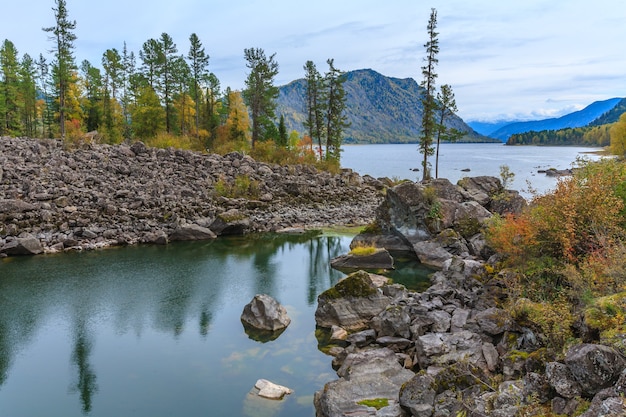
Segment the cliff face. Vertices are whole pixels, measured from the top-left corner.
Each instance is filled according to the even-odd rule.
[[[86,249],[119,244],[150,243],[166,243],[170,240],[208,239],[217,235],[280,230],[284,228],[341,224],[365,224],[373,219],[375,207],[380,203],[379,183],[348,171],[333,175],[304,166],[279,166],[256,162],[252,158],[236,153],[220,156],[170,149],[147,148],[140,141],[130,146],[89,145],[83,149],[68,151],[59,140],[16,139],[0,137],[0,255],[57,251],[70,248]],[[28,251],[28,245],[34,245],[34,250]]]

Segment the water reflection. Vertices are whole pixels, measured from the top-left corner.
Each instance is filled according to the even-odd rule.
[[[90,252],[0,260],[0,415],[47,415],[51,406],[57,415],[72,416],[151,415],[241,415],[245,396],[256,379],[263,377],[294,388],[297,393],[287,400],[276,417],[296,415],[313,416],[312,402],[305,400],[323,385],[322,373],[331,372],[329,360],[316,349],[314,311],[317,295],[338,281],[344,275],[330,268],[329,260],[348,251],[350,237],[298,235],[294,236],[260,235],[243,238],[236,237],[205,242],[179,243],[163,247],[133,247]],[[268,293],[287,307],[292,323],[278,339],[262,344],[248,338],[239,319],[243,306],[257,293]]]

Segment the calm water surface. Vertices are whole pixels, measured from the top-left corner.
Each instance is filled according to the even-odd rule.
[[[0,417],[65,416],[314,416],[313,393],[337,375],[331,369],[331,358],[317,350],[314,315],[317,295],[338,281],[344,274],[329,268],[329,259],[349,251],[350,237],[327,236],[309,237],[298,236],[284,237],[268,235],[201,242],[172,244],[166,247],[132,247],[92,252],[0,259]],[[245,334],[239,318],[244,306],[257,293],[271,294],[285,305],[293,322],[277,340],[265,343],[254,341]],[[260,377],[294,388],[294,393],[281,402],[253,398],[247,394]]]
[[[573,147],[506,146],[502,144],[455,144],[445,143],[440,146],[439,165],[439,178],[447,178],[453,183],[466,176],[479,176],[486,175],[499,177],[501,165],[507,165],[516,176],[510,188],[521,191],[528,197],[528,180],[532,188],[542,193],[552,189],[556,183],[556,179],[536,172],[541,169],[569,169],[579,156],[597,160],[597,155],[591,153],[600,148]],[[363,175],[368,174],[374,177],[384,177],[417,180],[422,180],[422,171],[416,172],[411,169],[421,168],[422,155],[418,151],[418,144],[386,144],[382,145],[347,145],[342,147],[343,151],[341,158],[342,166],[350,168]],[[435,160],[433,156],[429,160],[433,166],[433,177]]]

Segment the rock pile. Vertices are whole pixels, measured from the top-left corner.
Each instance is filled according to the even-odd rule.
[[[327,329],[328,336],[320,342],[327,343],[338,377],[314,395],[317,417],[336,417],[350,415],[389,417],[489,416],[546,415],[528,412],[533,408],[568,416],[626,416],[626,359],[614,348],[589,343],[572,346],[560,362],[551,361],[546,357],[541,335],[515,321],[510,313],[498,307],[503,296],[503,277],[484,274],[495,262],[481,232],[483,222],[494,213],[517,212],[525,203],[518,194],[503,190],[499,180],[489,177],[465,178],[456,187],[443,179],[420,184],[405,183],[388,190],[385,200],[377,211],[376,227],[354,239],[353,245],[373,244],[394,251],[411,251],[423,262],[439,268],[431,277],[431,286],[421,293],[381,280],[379,276],[360,271],[350,275],[319,296],[315,317],[318,326]],[[589,409],[582,414],[580,407],[591,400]]]
[[[279,230],[290,227],[311,227],[340,224],[366,224],[373,219],[376,206],[380,203],[382,183],[370,177],[362,177],[347,169],[335,175],[306,166],[283,166],[261,163],[239,153],[233,153],[223,156],[171,149],[149,148],[139,141],[131,146],[90,145],[83,149],[67,151],[61,141],[1,137],[0,142],[0,253],[8,255],[97,248],[112,245],[143,243],[164,244],[171,240],[210,239],[220,235]]]

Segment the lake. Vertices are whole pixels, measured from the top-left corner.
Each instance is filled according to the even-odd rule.
[[[260,417],[314,416],[313,393],[337,376],[331,367],[331,358],[317,349],[314,315],[317,295],[337,282],[344,274],[329,268],[329,260],[348,251],[351,236],[290,236],[260,235],[241,238],[222,238],[212,241],[110,249],[92,252],[0,259],[0,417],[54,416],[199,416]],[[517,176],[513,187],[524,187],[523,178],[531,179],[535,188],[554,186],[556,180],[534,173],[537,168],[567,168],[586,148],[509,147],[491,144],[444,144],[441,149],[440,174],[455,182],[464,175],[499,175],[499,166],[506,163]],[[410,170],[420,163],[417,145],[347,145],[342,156],[343,165],[363,174],[414,179],[420,174]],[[257,293],[268,293],[285,305],[293,322],[278,339],[264,344],[247,337],[239,318],[245,304]],[[282,403],[256,399],[248,394],[259,377],[295,389]],[[428,271],[408,262],[392,274],[395,281],[423,290]]]
[[[439,178],[448,178],[453,184],[463,177],[488,175],[500,177],[500,166],[507,165],[515,177],[510,188],[521,191],[524,196],[529,196],[527,179],[532,188],[542,193],[552,189],[556,184],[556,178],[537,173],[541,169],[569,169],[578,157],[586,157],[593,160],[599,158],[594,152],[601,148],[573,147],[507,146],[498,143],[470,144],[458,143],[460,144],[443,143],[440,147],[439,164]],[[342,166],[353,170],[363,175],[368,174],[376,178],[385,176],[391,178],[418,180],[422,179],[421,164],[423,156],[419,153],[417,144],[386,144],[382,145],[344,145],[341,160]],[[434,176],[434,156],[429,158]],[[418,172],[411,170],[419,168]]]

